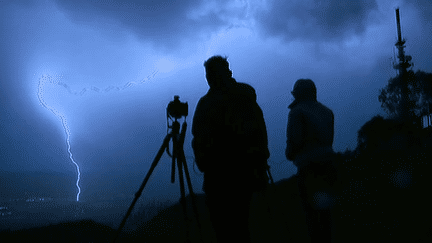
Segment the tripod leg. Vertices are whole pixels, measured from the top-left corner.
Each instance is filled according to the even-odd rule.
[[[178,149],[179,155],[178,153],[181,164],[182,165],[183,165],[185,169],[185,173],[187,181],[188,187],[190,193],[194,198],[194,195],[190,178],[187,167],[186,160],[183,147],[184,143],[185,135],[187,124],[184,122],[182,126],[182,128],[179,140],[179,151]]]
[[[175,181],[175,158],[176,158],[174,154],[173,153],[172,160],[172,170],[171,179],[171,183],[174,183]],[[172,152],[175,153],[175,151]]]
[[[179,160],[179,146],[178,137],[174,136],[173,137],[173,157],[177,162],[179,173],[180,192],[181,194],[180,202],[182,205],[184,218],[186,225],[186,238],[189,243],[190,241],[190,237],[189,233],[190,227],[191,229],[189,220],[187,216],[187,211],[186,202],[185,191],[183,175],[181,160]]]
[[[184,184],[182,167],[181,160],[179,160],[180,147],[179,138],[179,137],[174,135],[173,138],[173,169],[175,169],[174,164],[176,161],[177,163],[178,168],[179,172],[179,179],[180,185],[181,199],[184,200],[185,196]]]
[[[177,157],[177,162],[179,173],[180,190],[181,192],[181,200],[185,201],[184,200],[186,199],[185,190],[183,174],[183,171],[181,162]]]
[[[274,186],[274,182],[272,176],[270,172],[270,166],[267,167],[267,172],[270,179],[272,185]]]
[[[185,121],[182,125],[182,127],[179,140],[179,146],[180,150],[179,151],[179,155],[181,162],[185,169],[185,173],[189,191],[191,195],[192,199],[192,202],[195,215],[198,224],[199,230],[201,233],[201,228],[199,223],[199,219],[198,212],[196,205],[196,197],[193,191],[192,185],[189,174],[185,156],[183,146],[184,148],[184,142],[187,125]]]
[[[186,178],[188,186],[189,191],[191,196],[193,209],[198,226],[198,229],[200,236],[202,242],[203,240],[201,227],[199,222],[198,211],[196,205],[196,198],[192,188],[192,186],[187,166],[183,148],[187,125],[185,121],[182,125],[181,133],[177,141],[177,139],[172,139],[175,140],[176,150],[176,155],[178,163],[180,183],[182,197],[184,204],[183,208],[185,209],[185,218],[186,216],[186,201],[184,185],[183,180],[183,166],[184,166]]]
[[[188,186],[189,191],[191,195],[195,196],[195,194],[194,194],[190,178],[188,171],[186,160],[183,152],[181,158],[182,158],[181,161],[185,169],[185,173]]]
[[[166,147],[168,147],[171,136],[169,133],[165,138],[162,145],[159,150],[142,184],[137,192],[136,191],[135,197],[127,212],[120,225],[118,230],[117,231],[113,241],[114,243],[125,224],[128,217],[132,211],[133,208],[136,202],[140,196],[152,173],[160,159],[163,154]]]
[[[198,211],[197,207],[197,203],[196,196],[193,191],[192,185],[189,174],[185,157],[183,149],[182,148],[180,156],[182,164],[183,164],[189,191],[192,201],[192,205],[196,220],[197,220],[198,230],[202,241],[204,239],[202,233],[201,225],[200,223]]]

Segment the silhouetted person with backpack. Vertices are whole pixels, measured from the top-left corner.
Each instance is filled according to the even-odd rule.
[[[333,165],[335,154],[332,147],[334,136],[334,115],[332,111],[321,103],[317,101],[316,87],[313,81],[309,79],[298,79],[295,84],[292,93],[295,99],[289,106],[290,111],[288,116],[286,157],[298,167],[297,178],[299,191],[307,221],[309,235],[311,238],[312,242],[331,242],[331,215],[330,210],[332,203],[330,190],[336,179],[336,172]]]
[[[203,189],[206,194],[206,203],[210,213],[210,217],[218,242],[250,242],[248,226],[249,208],[253,192],[264,189],[268,183],[267,170],[267,160],[270,154],[268,148],[267,133],[262,111],[256,101],[256,94],[253,87],[244,83],[239,83],[233,78],[227,59],[220,56],[213,56],[204,63],[209,90],[198,102],[193,118],[192,131],[193,138],[192,143],[196,163],[200,171],[204,173]]]

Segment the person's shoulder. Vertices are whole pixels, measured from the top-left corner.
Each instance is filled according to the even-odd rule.
[[[289,112],[289,117],[292,119],[296,118],[302,115],[307,109],[304,105],[305,104],[299,103],[292,107],[291,108]]]
[[[326,116],[332,117],[334,120],[334,114],[332,110],[333,109],[331,109],[327,106],[321,103],[322,102],[317,102],[320,110],[322,111],[320,112],[325,112],[323,113],[327,115]]]
[[[328,112],[333,113],[333,112],[329,107],[325,105],[320,102],[318,102],[319,105]]]
[[[227,96],[223,94],[225,93],[216,90],[212,90],[210,89],[205,95],[200,98],[197,104],[200,108],[207,109],[211,107],[217,106],[222,104],[224,101],[224,97]]]
[[[301,101],[292,106],[290,111],[292,114],[307,113],[311,112],[315,112],[318,110],[326,110],[326,109],[320,102],[311,100],[309,101]]]
[[[254,88],[249,84],[241,82],[236,82],[235,85],[235,89],[239,94],[243,94],[248,96],[254,100],[256,101],[256,92]]]
[[[208,94],[210,93],[207,93],[201,97],[198,101],[197,103],[197,107],[201,107],[206,105],[211,99],[211,95]]]
[[[253,93],[255,93],[256,92],[254,88],[249,84],[241,82],[236,82],[236,86],[240,89]]]
[[[291,111],[294,112],[299,112],[303,110],[309,110],[316,105],[316,103],[311,101],[298,101],[300,102],[296,102],[296,104],[291,107]]]

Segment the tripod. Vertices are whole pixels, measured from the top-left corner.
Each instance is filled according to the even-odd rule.
[[[135,197],[117,231],[113,241],[114,243],[125,224],[127,219],[131,212],[136,202],[140,196],[152,173],[160,159],[165,149],[170,157],[172,157],[172,166],[171,183],[174,183],[175,179],[175,167],[176,161],[178,168],[179,172],[180,186],[181,197],[180,201],[182,205],[183,209],[184,217],[185,221],[188,222],[186,211],[186,204],[185,191],[183,177],[183,166],[185,173],[186,177],[189,191],[192,197],[192,203],[194,214],[197,219],[198,227],[201,235],[201,227],[199,223],[198,216],[198,211],[196,205],[195,199],[195,195],[193,191],[186,162],[183,146],[185,137],[186,127],[186,121],[183,122],[181,132],[179,135],[180,123],[178,122],[176,117],[171,127],[172,129],[171,133],[167,134],[154,160],[151,165],[150,169],[147,174],[141,186],[137,192],[136,191]],[[173,151],[172,156],[169,152],[169,142],[172,138],[173,144]],[[189,238],[189,234],[186,230],[186,237]]]

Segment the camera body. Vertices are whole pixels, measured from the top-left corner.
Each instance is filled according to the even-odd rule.
[[[176,95],[174,96],[174,100],[169,103],[167,107],[167,116],[170,116],[176,118],[174,119],[179,119],[184,116],[185,118],[188,114],[188,103],[186,102],[182,103],[181,101],[180,103],[179,97],[180,96]]]

